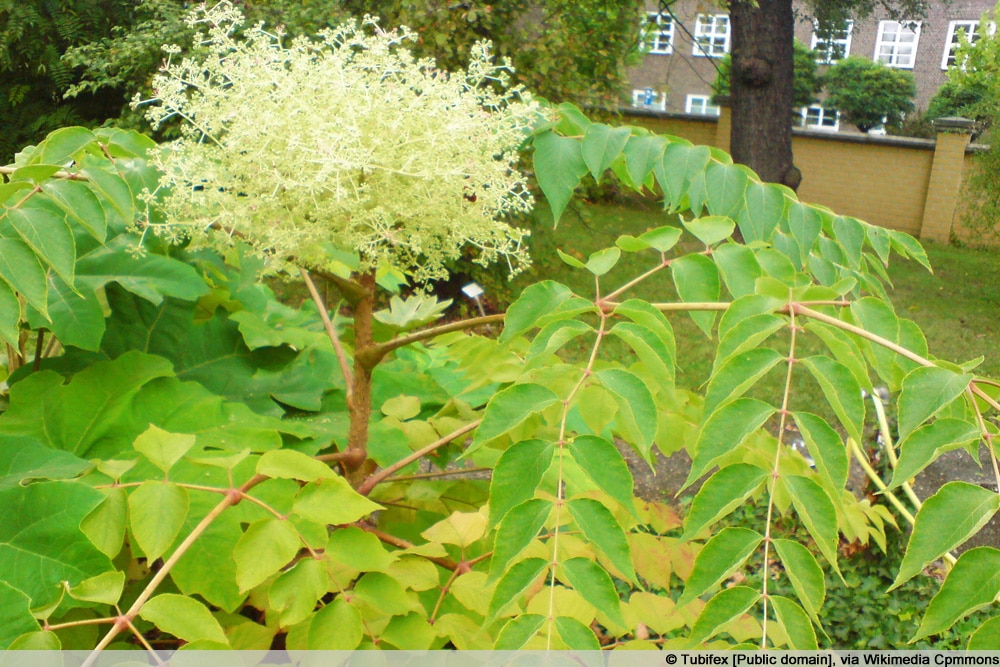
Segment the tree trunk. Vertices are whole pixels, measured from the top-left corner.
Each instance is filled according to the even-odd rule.
[[[749,166],[765,181],[782,183],[796,189],[801,178],[793,164],[792,147],[792,120],[794,61],[794,21],[792,0],[759,0],[756,7],[744,0],[733,0],[730,4],[732,45],[731,100],[732,121],[731,150],[734,161]]]

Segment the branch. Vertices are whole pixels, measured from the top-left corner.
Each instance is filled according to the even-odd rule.
[[[392,546],[402,549],[411,549],[416,545],[384,532],[372,526],[362,523],[358,523],[357,526],[363,530],[374,535],[381,541]],[[453,561],[447,558],[426,556],[422,556],[431,562],[453,571],[459,568],[460,564]]]
[[[349,304],[353,306],[362,300],[367,294],[364,287],[359,283],[348,278],[344,278],[324,271],[315,270],[315,272],[325,280],[333,284],[341,293]]]
[[[81,667],[92,667],[98,658],[99,653],[110,644],[123,628],[131,626],[131,619],[138,615],[142,607],[166,578],[180,559],[192,545],[225,510],[241,501],[248,490],[268,479],[265,475],[257,474],[237,489],[231,489],[219,503],[204,517],[164,563],[149,582],[125,614],[116,619],[111,628],[93,650]]]
[[[505,319],[505,314],[501,313],[462,320],[415,332],[374,346],[370,353],[376,361],[380,360],[389,353],[401,347],[449,333],[477,327],[478,326],[501,322]]]
[[[51,177],[56,178],[69,180],[90,181],[86,176],[63,170],[61,170],[54,173]],[[19,169],[16,167],[8,166],[0,167],[0,174],[12,175]]]
[[[448,434],[395,463],[370,476],[358,487],[357,492],[362,495],[368,495],[374,487],[385,479],[404,467],[478,427],[482,420],[476,420]]]
[[[319,312],[329,339],[333,345],[340,368],[345,381],[346,389],[346,400],[349,407],[353,398],[353,377],[346,353],[328,313],[327,306],[306,269],[300,267],[300,273]]]
[[[935,363],[890,340],[873,333],[867,330],[845,322],[839,319],[813,310],[801,304],[790,304],[788,308],[793,308],[799,314],[820,321],[849,332],[876,343],[914,362],[927,367],[936,367]]]

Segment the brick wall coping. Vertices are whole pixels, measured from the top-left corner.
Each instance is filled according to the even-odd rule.
[[[854,143],[865,143],[933,151],[937,142],[933,139],[928,139],[890,135],[872,135],[860,133],[834,132],[801,128],[793,128],[793,135],[824,140]],[[718,116],[699,115],[628,107],[624,107],[619,110],[623,116],[635,116],[674,120],[718,123]],[[969,144],[966,149],[966,153],[979,153],[988,151],[990,146],[982,144]]]

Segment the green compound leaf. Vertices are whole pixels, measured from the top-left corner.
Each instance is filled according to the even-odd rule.
[[[850,436],[858,442],[863,442],[862,432],[865,414],[865,406],[860,387],[853,373],[845,366],[825,356],[812,356],[799,361],[815,377],[832,409]]]
[[[985,650],[996,650],[1000,649],[1000,617],[993,617],[985,622],[970,636],[968,644],[966,648],[970,651]]]
[[[281,625],[287,627],[302,621],[314,610],[317,601],[327,593],[329,585],[329,576],[322,562],[313,558],[305,558],[276,578],[267,591],[269,607],[278,613]]]
[[[71,597],[77,600],[92,602],[109,605],[114,605],[120,600],[125,582],[125,572],[111,571],[89,578],[70,588],[68,592]]]
[[[25,593],[12,587],[4,581],[0,581],[0,650],[7,650],[16,639],[28,633],[35,633],[39,631],[39,625],[31,613],[31,600]]]
[[[712,256],[720,271],[723,280],[728,290],[735,299],[755,293],[756,280],[763,275],[763,271],[756,259],[755,253],[745,245],[734,243],[726,243],[715,248]]]
[[[664,137],[652,135],[630,136],[623,150],[626,161],[627,173],[632,182],[632,186],[638,191],[642,190],[643,186],[649,182],[649,176],[659,161],[664,152],[667,141]]]
[[[139,613],[140,617],[152,623],[160,630],[188,642],[207,640],[228,645],[228,641],[219,623],[204,604],[193,598],[181,595],[167,593],[153,597],[143,605]]]
[[[714,412],[703,425],[696,446],[696,451],[689,475],[681,490],[687,487],[699,478],[723,457],[741,445],[743,441],[762,426],[776,410],[772,406],[754,399],[740,398]]]
[[[747,187],[745,193],[746,207],[739,213],[737,222],[747,244],[751,244],[757,241],[769,242],[783,215],[788,199],[781,187],[775,184],[750,182]]]
[[[500,651],[515,651],[521,649],[531,638],[535,636],[545,621],[545,617],[535,614],[524,614],[508,621],[501,630],[497,638],[494,649]]]
[[[781,361],[785,359],[783,355],[769,348],[758,348],[732,355],[723,363],[713,375],[706,392],[704,408],[704,414],[710,415],[720,406],[740,397]]]
[[[640,452],[648,461],[650,448],[656,435],[657,423],[657,413],[656,406],[649,388],[643,380],[631,372],[614,368],[597,371],[594,376],[603,386],[615,396],[619,410],[619,415],[625,423],[625,427],[635,436],[634,445],[638,446]]]
[[[715,635],[722,626],[747,612],[761,597],[759,592],[746,586],[735,586],[722,590],[710,599],[702,610],[694,624],[689,639],[689,646],[694,647]]]
[[[545,523],[553,506],[551,501],[539,499],[532,499],[518,505],[509,511],[497,530],[495,545],[490,567],[489,581],[496,580],[505,572],[510,562],[522,552],[538,534]]]
[[[838,529],[836,507],[827,492],[818,484],[808,477],[793,475],[782,478],[788,491],[797,514],[816,543],[821,552],[833,568],[839,575],[839,569],[837,561]]]
[[[312,618],[308,634],[308,650],[343,651],[349,651],[357,648],[364,637],[364,627],[360,612],[341,597],[339,597],[318,611]]]
[[[547,569],[549,564],[547,560],[539,558],[529,558],[513,565],[497,583],[490,601],[488,611],[488,618],[493,619],[509,605],[518,601],[520,597]]]
[[[237,581],[240,591],[247,591],[263,582],[288,564],[295,557],[302,545],[299,535],[290,521],[270,518],[252,523],[237,544],[233,554],[236,563]]]
[[[809,617],[798,604],[792,600],[782,596],[770,596],[769,600],[773,608],[778,621],[784,629],[789,641],[790,648],[794,650],[809,650],[814,651],[818,649],[816,636]]]
[[[584,267],[595,276],[602,276],[612,269],[617,263],[621,255],[621,250],[617,247],[611,247],[592,253],[589,257]]]
[[[74,225],[79,224],[84,228],[98,241],[104,243],[107,233],[107,218],[105,209],[87,183],[65,179],[54,179],[42,184],[42,189],[67,215]]]
[[[83,518],[100,503],[104,496],[99,491],[80,483],[70,482],[45,482],[0,490],[0,505],[3,509],[0,519],[0,580],[30,599],[30,606],[35,609],[47,607],[58,601],[61,594],[61,581],[73,586],[84,580],[111,570],[112,566],[107,556],[98,551],[79,528]]]
[[[487,521],[481,512],[461,512],[455,511],[445,518],[422,532],[421,536],[431,542],[443,544],[451,544],[464,548],[469,547],[485,535],[487,528]]]
[[[961,554],[939,590],[928,606],[917,633],[910,639],[911,643],[927,636],[944,632],[960,619],[975,611],[992,604],[1000,592],[1000,550],[989,547],[977,547]]]
[[[952,418],[940,418],[931,423],[918,427],[899,443],[900,455],[888,488],[895,488],[913,478],[941,453],[952,450],[979,439],[981,435],[979,427],[970,422]]]
[[[708,197],[707,206],[710,213],[719,216],[736,216],[746,205],[746,192],[750,182],[747,171],[736,165],[728,165],[717,163],[710,163],[707,168],[705,174]]]
[[[312,482],[303,487],[296,497],[294,504],[294,512],[305,519],[322,524],[339,525],[352,523],[383,508],[355,491],[346,480],[338,476]]]
[[[717,302],[721,295],[721,283],[718,268],[714,262],[704,255],[697,254],[683,256],[671,263],[672,277],[680,300],[685,303],[698,302]],[[714,311],[693,311],[689,312],[690,316],[709,339],[716,314]]]
[[[632,563],[630,548],[625,533],[611,512],[599,501],[587,498],[577,498],[567,502],[567,509],[588,540],[630,581],[638,583]]]
[[[934,495],[926,500],[917,514],[915,522],[900,569],[890,591],[901,585],[920,572],[926,565],[964,542],[986,524],[1000,508],[1000,495],[976,485],[963,482],[949,482],[941,487]]]
[[[788,575],[795,591],[811,619],[819,625],[819,613],[824,602],[826,590],[824,573],[813,555],[808,549],[797,542],[784,539],[775,539],[773,542],[785,571]]]
[[[301,452],[289,449],[279,449],[265,452],[258,461],[256,468],[257,473],[274,478],[294,479],[307,482],[337,477],[336,473],[327,465]]]
[[[7,209],[5,217],[20,237],[42,261],[53,269],[57,275],[69,285],[73,285],[76,259],[75,242],[71,231],[64,218],[56,215],[47,209],[26,206],[19,209]]]
[[[511,386],[495,394],[488,404],[482,421],[477,429],[472,443],[463,456],[467,456],[487,442],[509,432],[532,415],[542,411],[559,400],[555,393],[542,385],[531,383],[526,383]]]
[[[855,269],[860,269],[861,263],[862,251],[866,235],[863,223],[854,218],[839,216],[833,220],[833,230],[835,238],[840,242],[841,247],[845,252],[850,262],[850,266]]]
[[[16,346],[20,344],[20,334],[18,326],[21,320],[21,305],[16,294],[7,283],[0,281],[0,337],[11,346]]]
[[[775,333],[788,325],[787,319],[768,313],[748,313],[739,318],[739,322],[729,327],[728,317],[724,316],[719,325],[720,340],[713,365],[713,373],[724,362],[734,355],[756,348]]]
[[[43,317],[48,317],[48,281],[45,274],[45,270],[33,251],[28,245],[18,239],[0,239],[0,277],[15,291],[24,297],[27,303],[41,313]],[[15,313],[19,319],[20,307]]]
[[[134,448],[142,454],[166,474],[174,464],[194,446],[196,439],[194,435],[170,433],[151,424],[148,429],[137,437],[133,444]]]
[[[934,367],[920,367],[907,374],[902,382],[898,403],[899,440],[903,440],[922,423],[942,410],[963,393],[973,378],[972,374],[959,374],[947,369]]]
[[[546,280],[532,285],[524,289],[519,297],[509,308],[504,323],[504,329],[499,338],[500,342],[506,342],[536,326],[539,319],[557,310],[561,304],[574,296],[570,288],[560,283]]]
[[[726,527],[707,541],[696,558],[678,605],[682,606],[708,591],[743,565],[765,538],[753,530],[742,528]]]
[[[535,439],[515,443],[504,452],[496,463],[491,477],[489,507],[490,526],[494,526],[502,520],[512,508],[532,498],[553,460],[555,449],[553,444]]]
[[[604,124],[594,123],[589,126],[584,135],[581,146],[583,158],[595,181],[600,181],[601,177],[621,153],[631,135],[631,130],[626,127],[610,127]]]
[[[103,490],[105,498],[97,507],[84,518],[80,525],[81,530],[99,550],[111,559],[119,554],[123,545],[128,516],[126,490],[122,488],[108,488]]]
[[[186,519],[189,507],[188,490],[175,484],[157,481],[148,481],[143,483],[128,496],[129,517],[132,534],[149,562],[153,562],[164,554],[176,539]]]
[[[556,226],[581,178],[588,170],[581,147],[581,142],[575,139],[560,136],[554,132],[549,131],[535,137],[533,141],[534,150],[533,165],[539,186],[550,204],[554,223]]]
[[[39,146],[39,150],[31,158],[32,164],[42,164],[61,165],[75,159],[75,154],[82,148],[97,141],[97,137],[89,130],[82,127],[74,126],[61,128],[51,132]]]
[[[568,450],[582,470],[609,496],[620,503],[635,515],[634,496],[634,480],[623,457],[616,447],[608,441],[596,436],[579,436],[570,443]]]
[[[599,641],[594,633],[590,628],[574,618],[568,617],[557,617],[555,621],[556,629],[568,649],[580,651],[600,651],[601,647]]]
[[[684,228],[699,240],[706,246],[711,246],[731,236],[735,228],[735,223],[728,217],[717,215],[713,215],[693,219],[689,221],[681,219]]]
[[[706,527],[726,516],[735,509],[760,488],[768,474],[765,470],[752,465],[741,463],[721,468],[704,483],[694,499],[685,521],[685,529],[680,538],[682,542],[692,539]]]
[[[792,414],[800,431],[821,475],[830,483],[833,489],[842,489],[846,483],[849,467],[849,459],[845,445],[840,436],[825,420],[813,414],[802,412],[797,412]]]
[[[675,372],[675,354],[672,335],[666,340],[660,337],[651,328],[630,322],[619,322],[608,331],[608,335],[614,335],[626,343],[650,372],[660,386],[668,390],[674,388]]]
[[[331,533],[326,547],[325,554],[334,561],[343,565],[363,572],[368,571],[386,571],[396,559],[390,554],[375,535],[354,526],[337,529]]]
[[[66,452],[46,447],[33,438],[18,436],[3,436],[3,446],[0,446],[0,489],[19,486],[23,483],[38,480],[65,480],[74,478],[91,468],[92,464]]]
[[[711,159],[711,150],[704,146],[693,146],[685,142],[670,142],[662,152],[662,158],[655,162],[655,178],[663,190],[665,206],[670,210],[675,210],[683,206],[683,198],[690,186],[692,180],[702,175]]]
[[[593,605],[614,622],[621,625],[625,625],[620,608],[620,600],[612,579],[605,570],[592,560],[585,558],[572,558],[560,564],[567,579],[572,586],[585,600]]]

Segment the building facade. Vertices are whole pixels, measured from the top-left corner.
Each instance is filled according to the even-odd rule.
[[[859,21],[845,21],[837,25],[818,26],[803,15],[796,22],[796,38],[817,51],[821,67],[830,65],[847,56],[861,56],[913,72],[917,88],[915,108],[922,111],[947,77],[947,69],[954,65],[954,51],[963,33],[975,39],[984,31],[995,31],[995,24],[979,25],[982,15],[993,8],[995,0],[931,0],[925,17],[892,19],[877,12]],[[712,5],[694,0],[678,0],[672,3],[647,0],[646,23],[640,27],[640,39],[646,51],[642,62],[630,71],[633,107],[697,115],[718,115],[719,111],[712,103],[712,88],[720,58],[731,50],[729,14]],[[845,123],[840,123],[837,110],[824,107],[821,102],[797,112],[796,123],[807,128],[832,131],[858,131]]]

